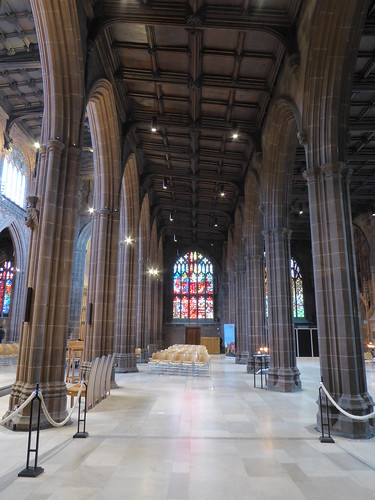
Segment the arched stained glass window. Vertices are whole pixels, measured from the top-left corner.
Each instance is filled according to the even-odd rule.
[[[213,295],[214,291],[213,282],[213,265],[207,258],[202,256],[200,253],[191,251],[177,260],[174,266],[173,293],[173,319],[213,319],[214,315],[214,310]]]
[[[291,257],[291,276],[292,296],[293,318],[305,318],[304,309],[304,300],[303,291],[302,276],[298,265],[296,261]],[[268,301],[267,278],[267,269],[265,265],[265,305],[266,317],[268,317]]]
[[[10,303],[13,283],[14,268],[13,267],[11,261],[4,261],[0,266],[0,316],[7,317],[9,314]]]
[[[293,318],[304,318],[304,302],[303,291],[302,276],[298,265],[296,261],[291,257],[291,269],[292,291]]]

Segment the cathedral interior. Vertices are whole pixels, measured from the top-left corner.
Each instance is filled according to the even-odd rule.
[[[311,387],[301,368],[311,369],[343,412],[330,403],[318,401],[318,387],[311,389],[312,413],[302,418],[320,430],[323,410],[334,436],[353,442],[370,442],[375,433],[372,396],[375,329],[375,2],[371,0],[46,0],[4,0],[0,2],[0,182],[0,324],[6,345],[17,344],[18,354],[8,394],[0,397],[1,416],[5,418],[26,401],[38,383],[49,413],[57,422],[65,419],[69,411],[66,380],[68,342],[82,341],[81,368],[87,372],[96,358],[113,354],[112,385],[111,411],[121,411],[115,396],[128,382],[140,395],[163,385],[160,377],[151,377],[153,359],[163,350],[176,345],[207,345],[211,358],[210,378],[220,385],[226,372],[235,391],[252,390],[260,349],[267,349],[266,405],[296,401]],[[9,440],[28,428],[31,413],[27,406],[0,429]],[[176,491],[171,483],[163,494],[143,493],[139,498],[197,498],[194,486]],[[294,498],[326,498],[301,491]],[[42,415],[42,432],[50,432],[48,420]],[[190,391],[199,382],[188,379]]]

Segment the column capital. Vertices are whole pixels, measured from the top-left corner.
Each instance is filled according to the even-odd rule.
[[[52,139],[47,143],[46,148],[49,151],[53,151],[61,154],[63,150],[64,150],[66,146],[65,145],[59,138],[55,138],[57,139]]]
[[[347,164],[343,162],[337,161],[323,164],[319,167],[310,168],[305,170],[302,174],[308,183],[313,182],[319,180],[323,176],[326,178],[350,178],[352,170]]]
[[[292,232],[290,229],[283,227],[274,227],[276,228],[271,228],[263,230],[262,234],[266,240],[266,238],[275,237],[281,237],[285,239],[290,239]]]

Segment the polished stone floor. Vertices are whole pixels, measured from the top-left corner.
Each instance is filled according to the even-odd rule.
[[[65,500],[87,499],[176,500],[264,500],[341,499],[375,499],[375,440],[351,440],[335,437],[335,444],[322,444],[315,429],[319,380],[318,359],[298,359],[298,365],[302,376],[303,392],[291,394],[279,394],[253,387],[253,376],[246,373],[245,367],[223,356],[212,356],[210,377],[202,377],[152,374],[148,365],[139,365],[140,373],[116,375],[119,387],[105,400],[88,413],[87,429],[90,435],[87,439],[71,439],[76,430],[76,414],[72,426],[41,431],[39,464],[45,472],[37,478],[18,478],[18,474],[26,465],[27,433],[15,433],[0,426],[1,451],[0,456],[0,496],[2,500],[42,499]],[[15,368],[0,367],[0,384],[12,377]],[[375,369],[368,367],[369,392],[375,396]],[[1,416],[6,411],[8,396],[0,397]]]

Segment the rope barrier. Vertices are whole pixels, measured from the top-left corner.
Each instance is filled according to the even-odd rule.
[[[5,418],[4,419],[0,421],[0,425],[4,425],[10,420],[11,420],[27,406],[32,400],[35,396],[36,395],[36,391],[34,390],[21,406],[20,406]]]
[[[65,425],[70,419],[75,409],[81,395],[82,390],[85,383],[82,379],[81,384],[75,402],[68,415],[62,422],[57,422],[53,420],[47,408],[41,391],[39,391],[39,395],[41,399],[42,409],[49,423],[54,427],[61,427]]]
[[[61,427],[65,425],[70,419],[76,407],[82,392],[85,383],[83,379],[82,381],[74,405],[71,409],[67,417],[61,422],[57,422],[53,420],[46,406],[41,390],[36,391],[35,389],[26,400],[16,409],[10,414],[2,420],[0,421],[0,425],[4,425],[11,420],[25,408],[32,400],[38,394],[41,400],[42,408],[46,418],[51,425],[55,427]]]
[[[322,382],[320,384],[324,392],[329,400],[337,410],[341,412],[341,413],[349,418],[354,419],[352,420],[364,421],[375,417],[375,411],[369,414],[361,416],[355,415],[349,413],[338,405],[329,393],[328,391]]]

